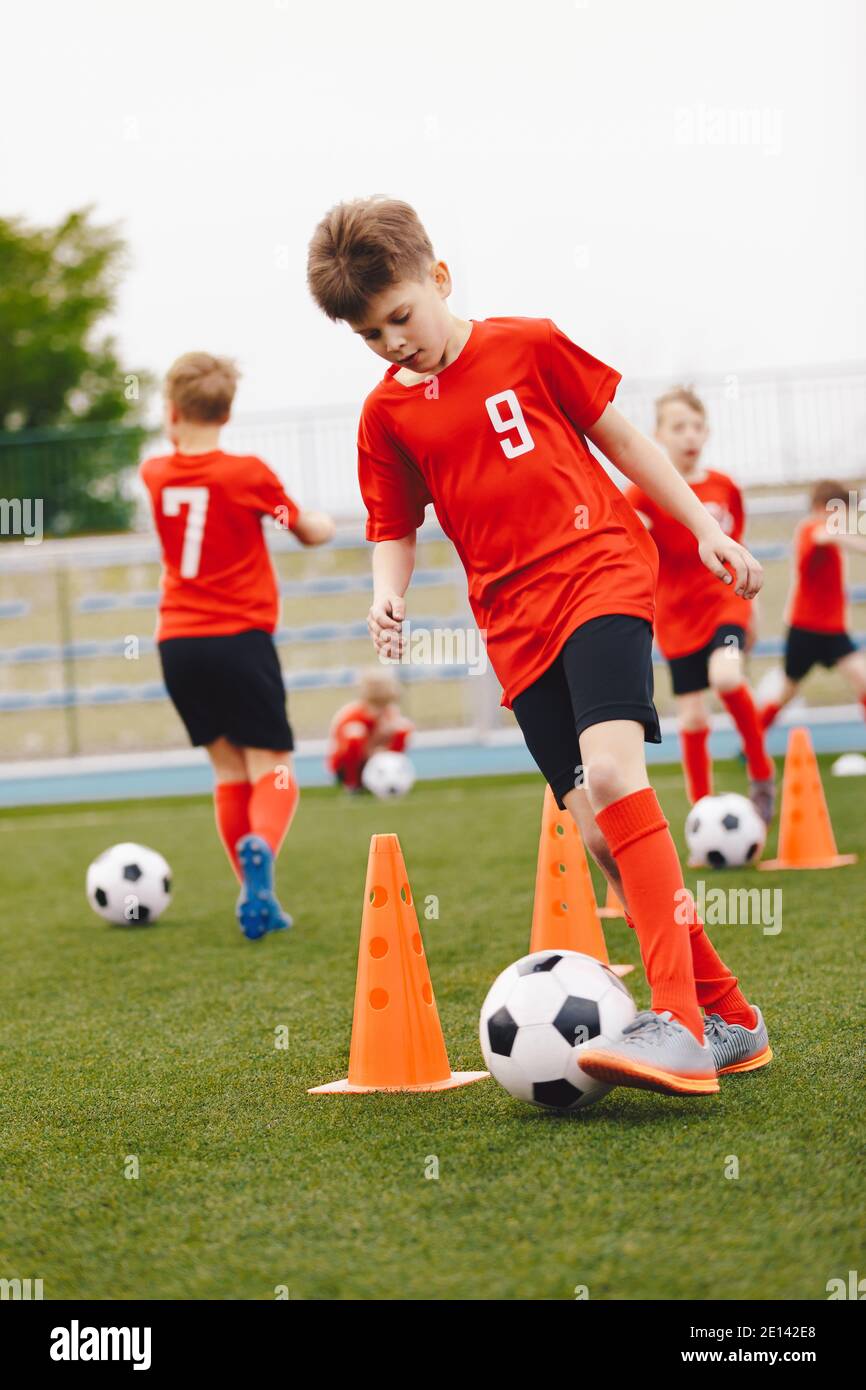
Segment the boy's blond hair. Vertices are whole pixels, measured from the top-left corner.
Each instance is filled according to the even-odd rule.
[[[393,674],[386,669],[373,667],[364,671],[361,675],[359,683],[359,689],[360,699],[365,703],[376,705],[383,705],[393,702],[398,702],[400,697],[400,686]]]
[[[660,426],[665,406],[676,403],[684,404],[700,415],[705,423],[707,415],[706,408],[703,402],[691,386],[683,385],[676,385],[657,398],[655,402],[656,428]]]
[[[378,196],[341,203],[330,209],[317,226],[309,245],[307,275],[309,289],[317,305],[333,321],[359,322],[364,318],[370,301],[382,291],[404,279],[421,279],[434,259],[432,244],[415,210],[405,201]]]
[[[168,370],[165,380],[165,395],[186,420],[202,423],[222,423],[229,417],[240,374],[235,363],[230,359],[203,352],[188,352],[179,357]]]

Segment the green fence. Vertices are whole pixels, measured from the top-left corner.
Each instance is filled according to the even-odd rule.
[[[136,506],[131,485],[144,444],[154,433],[142,427],[102,425],[97,426],[0,433],[0,539],[20,539],[40,533],[47,537],[115,532],[129,528]]]

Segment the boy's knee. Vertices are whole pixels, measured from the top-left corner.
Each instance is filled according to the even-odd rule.
[[[680,713],[678,720],[680,729],[684,732],[698,732],[708,726],[708,720],[706,712],[702,709],[691,709]]]
[[[743,682],[743,672],[739,649],[724,647],[713,652],[710,659],[708,671],[710,685],[714,692],[721,694],[729,693],[739,687]]]
[[[614,757],[607,754],[599,754],[585,766],[585,782],[591,805],[595,812],[626,795],[629,790],[623,770]]]
[[[677,697],[677,717],[680,730],[686,732],[696,732],[708,726],[707,708],[703,691],[698,691]]]

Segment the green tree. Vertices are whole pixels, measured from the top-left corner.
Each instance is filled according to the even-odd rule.
[[[0,219],[0,338],[3,366],[0,376],[0,497],[35,496],[43,500],[45,530],[52,532],[117,529],[128,525],[133,510],[127,483],[147,432],[141,423],[143,406],[153,384],[148,374],[123,367],[115,339],[103,323],[114,309],[119,285],[129,260],[125,243],[116,226],[96,224],[91,207],[70,212],[56,227],[32,227],[17,218]]]

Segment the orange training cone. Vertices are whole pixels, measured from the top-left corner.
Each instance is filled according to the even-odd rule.
[[[858,856],[838,854],[818,766],[809,731],[805,726],[790,729],[784,768],[777,859],[760,861],[758,868],[762,870],[785,869],[822,869],[844,866],[856,862]]]
[[[414,905],[398,837],[394,834],[378,834],[371,838],[361,929],[348,1078],[310,1089],[310,1094],[348,1094],[384,1090],[407,1091],[439,1091],[465,1085],[489,1075],[486,1071],[451,1072]]]
[[[558,948],[581,952],[608,964],[608,955],[603,930],[598,919],[595,895],[583,841],[571,815],[560,811],[549,784],[545,792],[538,857],[530,948],[530,952]],[[626,974],[633,966],[612,966],[616,974]]]
[[[624,908],[618,896],[612,886],[608,883],[605,903],[603,907],[596,909],[600,918],[625,918]]]

